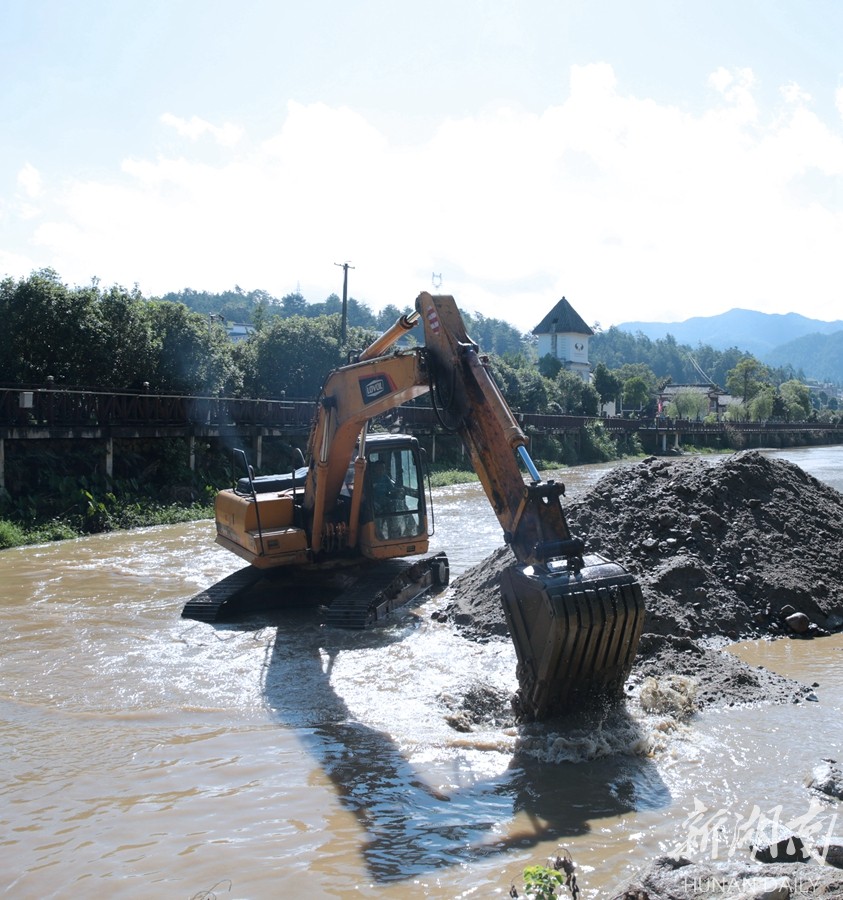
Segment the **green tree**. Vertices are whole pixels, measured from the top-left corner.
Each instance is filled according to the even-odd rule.
[[[101,384],[101,365],[105,353],[104,341],[98,307],[98,290],[96,286],[76,290],[68,288],[53,269],[43,269],[20,281],[5,279],[0,292],[0,319],[5,336],[1,345],[3,379],[25,383],[44,382],[49,375],[59,383],[71,385]]]
[[[545,378],[554,379],[558,376],[563,367],[562,362],[555,356],[551,354],[546,354],[538,360],[538,369],[540,374]]]
[[[578,375],[563,368],[558,374],[555,380],[559,393],[559,402],[564,412],[575,415],[597,416],[599,407],[599,397],[594,386],[586,382]]]
[[[634,375],[623,382],[623,404],[626,409],[640,409],[644,407],[651,397],[652,391],[646,380],[641,375]]]
[[[757,392],[751,401],[747,404],[747,408],[750,420],[760,422],[766,421],[772,417],[774,406],[775,392],[771,385],[765,385]]]
[[[667,415],[684,419],[703,419],[708,412],[709,406],[708,396],[700,391],[691,389],[682,389],[677,391],[667,410]]]
[[[387,304],[377,315],[375,324],[378,331],[382,333],[390,328],[403,315],[408,315],[411,311],[408,307],[402,312],[398,307],[393,304]]]
[[[252,336],[249,356],[243,360],[251,367],[244,374],[244,389],[252,397],[276,398],[285,395],[289,398],[312,399],[317,396],[324,380],[330,371],[342,363],[338,322],[332,317],[307,318],[296,316],[288,319],[275,319],[260,332]]]
[[[751,413],[747,404],[741,402],[737,403],[731,403],[727,408],[724,416],[727,421],[732,422],[743,422],[751,420]]]
[[[785,382],[779,386],[779,393],[783,402],[787,421],[794,421],[807,420],[810,416],[812,409],[809,389],[806,385],[794,379]]]
[[[617,401],[620,397],[623,385],[620,379],[615,373],[611,372],[605,364],[601,362],[594,367],[593,376],[593,385],[599,396],[601,404],[607,404],[614,401]]]
[[[193,311],[208,315],[222,315],[227,321],[251,323],[255,324],[255,312],[258,307],[263,307],[266,312],[277,309],[278,301],[266,291],[260,289],[246,292],[238,286],[231,290],[216,292],[200,291],[188,288],[178,292],[168,292],[158,299],[183,304]]]
[[[281,297],[280,306],[282,316],[287,317],[306,315],[307,306],[307,302],[301,293],[297,291]]]
[[[643,363],[627,363],[622,365],[615,373],[624,385],[631,378],[640,378],[646,386],[649,393],[656,393],[658,382],[657,376],[647,364]]]
[[[102,368],[103,373],[109,372],[107,387],[140,389],[144,381],[148,381],[154,366],[154,345],[148,301],[143,298],[137,288],[129,292],[117,285],[101,293],[99,304],[99,312],[104,334]]]
[[[769,382],[769,372],[766,366],[751,356],[744,356],[727,375],[726,382],[727,389],[733,396],[740,397],[742,402],[746,403],[754,397],[763,386]]]
[[[502,356],[506,354],[520,354],[526,345],[526,339],[518,330],[508,323],[498,319],[488,318],[479,313],[470,313],[461,311],[467,332],[471,339],[477,343],[483,353],[492,353]]]
[[[735,367],[740,360],[745,356],[745,352],[733,347],[722,351],[714,349],[707,345],[699,345],[693,352],[691,356],[712,382],[720,386],[725,386],[728,372]]]
[[[542,413],[552,411],[557,399],[552,383],[538,372],[534,366],[522,357],[510,357],[506,359],[494,355],[490,357],[492,372],[496,382],[510,405],[519,412]]]
[[[148,380],[153,391],[189,394],[215,394],[225,387],[231,375],[230,371],[232,351],[224,329],[204,315],[193,312],[182,304],[165,301],[153,301],[149,305],[150,326],[153,338],[153,365]]]

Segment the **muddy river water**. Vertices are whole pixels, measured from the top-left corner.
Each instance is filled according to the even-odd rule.
[[[838,757],[843,743],[843,637],[742,645],[734,650],[747,660],[818,685],[818,702],[705,712],[685,723],[644,714],[632,702],[624,729],[606,721],[544,737],[542,759],[519,752],[519,732],[495,727],[459,734],[445,722],[449,701],[478,684],[514,691],[514,651],[507,641],[471,644],[429,617],[441,597],[403,614],[387,628],[365,633],[329,632],[309,608],[256,617],[235,626],[212,626],[179,618],[185,599],[241,564],[212,543],[212,522],[100,536],[0,553],[0,891],[11,897],[235,897],[506,897],[524,868],[565,846],[576,859],[583,898],[603,897],[654,858],[685,844],[692,853],[723,858],[734,852],[742,826],[760,812],[821,831],[843,832],[832,805],[814,806],[802,780],[823,757]],[[456,575],[500,545],[500,529],[476,484],[437,491],[435,549],[447,549]],[[843,491],[843,446],[775,452]],[[585,467],[563,473],[571,496],[593,484],[605,467]]]

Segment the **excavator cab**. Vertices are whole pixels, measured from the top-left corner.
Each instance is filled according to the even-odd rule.
[[[361,516],[360,546],[364,556],[379,559],[418,554],[427,552],[429,540],[427,509],[420,448],[417,439],[407,435],[375,435],[367,438],[365,448],[366,464],[363,502]]]

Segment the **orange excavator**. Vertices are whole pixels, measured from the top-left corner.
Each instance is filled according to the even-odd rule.
[[[501,576],[502,603],[517,656],[519,689],[515,702],[522,720],[550,718],[597,698],[618,698],[630,671],[643,626],[644,606],[640,585],[623,567],[598,555],[585,555],[583,540],[572,535],[561,505],[564,484],[552,481],[543,482],[527,450],[528,441],[501,394],[477,345],[468,336],[453,296],[418,296],[414,313],[403,317],[348,364],[331,372],[323,385],[308,442],[306,464],[284,475],[255,477],[249,466],[235,488],[219,492],[215,507],[217,542],[250,564],[188,601],[181,615],[211,622],[223,616],[259,581],[269,576],[274,598],[322,596],[326,586],[332,589],[326,624],[349,628],[366,627],[427,590],[448,584],[448,560],[444,552],[428,556],[431,513],[420,448],[414,436],[370,432],[370,420],[428,393],[443,426],[459,434],[516,560]],[[394,345],[421,321],[424,327],[425,346],[400,349]],[[518,459],[530,475],[525,483]]]

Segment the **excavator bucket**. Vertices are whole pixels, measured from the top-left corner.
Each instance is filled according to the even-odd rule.
[[[538,565],[515,565],[503,571],[501,579],[503,607],[518,659],[517,672],[520,688],[515,701],[519,718],[525,721],[551,718],[597,702],[619,700],[633,663],[644,622],[644,604],[640,585],[623,567],[598,555],[587,555],[581,558],[582,565],[573,565],[565,558]]]

